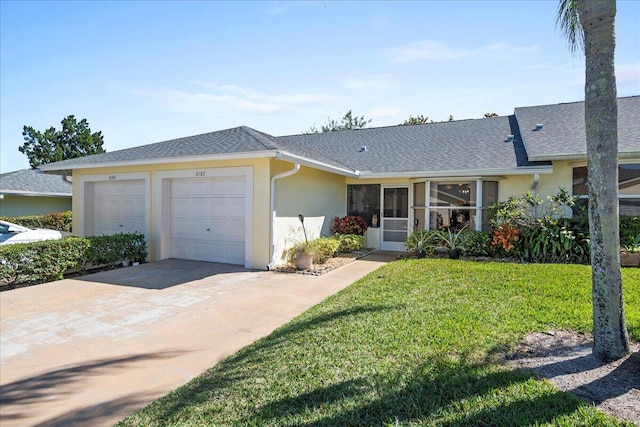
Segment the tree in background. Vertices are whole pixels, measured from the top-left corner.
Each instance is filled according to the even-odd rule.
[[[28,157],[30,166],[34,169],[41,165],[58,161],[94,154],[104,153],[103,145],[104,141],[101,131],[92,133],[87,120],[83,118],[79,123],[72,114],[61,121],[62,129],[58,132],[53,126],[41,133],[30,126],[24,126],[22,134],[25,142],[18,150]]]
[[[353,129],[361,129],[366,127],[373,119],[366,120],[363,115],[359,117],[353,115],[351,109],[339,120],[328,118],[326,124],[321,127],[321,132],[326,132]],[[310,130],[302,133],[308,134],[315,133],[319,133],[319,132],[315,124],[308,129]]]
[[[498,114],[494,112],[488,112],[484,114],[484,118],[498,117]]]
[[[415,117],[414,118],[411,114],[409,118],[410,119],[405,120],[401,125],[414,125],[425,124],[430,122],[433,123],[433,120],[429,121],[429,119],[427,116],[419,115]]]
[[[614,26],[616,11],[616,0],[560,0],[556,22],[568,41],[571,52],[584,51],[585,57],[585,124],[587,148],[588,174],[589,220],[591,247],[594,345],[593,354],[603,360],[616,360],[626,355],[630,350],[628,334],[625,321],[619,251],[618,153],[617,116],[617,94],[614,64],[615,36]]]

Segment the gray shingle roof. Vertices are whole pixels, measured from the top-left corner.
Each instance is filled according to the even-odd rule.
[[[126,149],[100,154],[65,160],[41,168],[45,170],[50,170],[52,165],[58,169],[72,168],[77,165],[89,165],[98,166],[102,163],[106,164],[116,162],[129,162],[139,160],[149,160],[212,155],[276,150],[275,138],[244,126],[240,127],[192,136],[175,139]]]
[[[516,137],[514,142],[507,142],[507,136],[514,133],[514,121],[512,115],[489,118],[435,123],[407,126],[398,126],[339,131],[317,134],[284,136],[277,138],[290,150],[312,155],[318,153],[351,169],[377,174],[392,173],[504,169],[530,165],[522,148],[520,138]],[[362,146],[366,146],[366,151],[361,151]]]
[[[487,173],[514,169],[529,166],[548,166],[550,160],[561,158],[584,158],[586,151],[584,124],[584,102],[515,108],[515,115],[408,126],[395,126],[276,137],[257,131],[246,126],[161,142],[97,155],[63,161],[44,166],[42,170],[62,170],[77,167],[96,167],[117,163],[132,163],[187,159],[202,156],[231,155],[243,153],[283,153],[304,158],[315,164],[322,163],[331,167],[370,174],[392,174],[423,175],[453,171],[477,171]],[[640,156],[640,96],[619,99],[619,136],[621,153]],[[537,123],[544,123],[543,131],[533,131]],[[507,141],[507,135],[514,135],[514,142]]]
[[[0,193],[25,194],[33,194],[59,196],[72,196],[72,184],[64,179],[64,177],[55,175],[47,175],[36,170],[26,169],[0,174]]]
[[[563,158],[584,158],[586,154],[586,137],[584,119],[584,102],[569,103],[516,108],[515,113],[522,133],[529,158],[533,160],[545,160]],[[619,153],[640,156],[640,96],[618,98],[618,135]],[[541,131],[535,131],[536,123],[545,125]]]

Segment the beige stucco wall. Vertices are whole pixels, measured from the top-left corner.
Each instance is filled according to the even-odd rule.
[[[328,234],[332,217],[345,215],[346,193],[345,177],[311,168],[303,165],[298,173],[276,181],[276,211],[278,217],[296,217],[301,213],[307,217],[325,217],[322,227],[322,234]],[[282,173],[293,168],[294,164],[280,160],[272,160],[272,174]]]
[[[71,210],[72,206],[71,197],[54,197],[32,196],[22,196],[6,194],[0,202],[0,216],[15,217],[21,216],[40,215],[49,213],[66,211]]]
[[[270,158],[259,158],[255,159],[246,159],[190,162],[171,164],[157,164],[119,167],[73,170],[73,194],[79,194],[82,190],[82,179],[88,176],[105,174],[114,175],[129,173],[150,173],[149,181],[150,189],[149,195],[150,215],[150,228],[151,232],[149,237],[150,255],[150,260],[159,260],[159,236],[155,231],[160,227],[157,223],[159,216],[155,210],[159,202],[157,198],[161,191],[157,188],[160,183],[157,173],[167,171],[194,170],[214,168],[251,167],[253,171],[253,201],[252,206],[253,216],[252,239],[253,243],[251,251],[253,268],[265,269],[269,261],[270,193]],[[73,199],[73,228],[83,235],[83,229],[84,221],[82,213],[84,209],[81,198],[77,197]]]

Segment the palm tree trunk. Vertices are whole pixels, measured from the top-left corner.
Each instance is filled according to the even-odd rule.
[[[615,0],[578,0],[578,12],[584,35],[586,64],[585,85],[585,115],[588,167],[589,199],[589,214],[591,245],[593,312],[594,330],[594,356],[604,360],[617,360],[629,352],[629,340],[625,322],[619,254],[618,160],[617,111],[617,96],[614,63],[615,37],[614,24],[616,9]]]

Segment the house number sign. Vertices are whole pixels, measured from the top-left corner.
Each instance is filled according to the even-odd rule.
[[[111,175],[107,178],[110,180],[115,180],[117,179],[115,175]]]
[[[195,174],[196,177],[204,177],[206,175],[206,171],[196,171]]]

